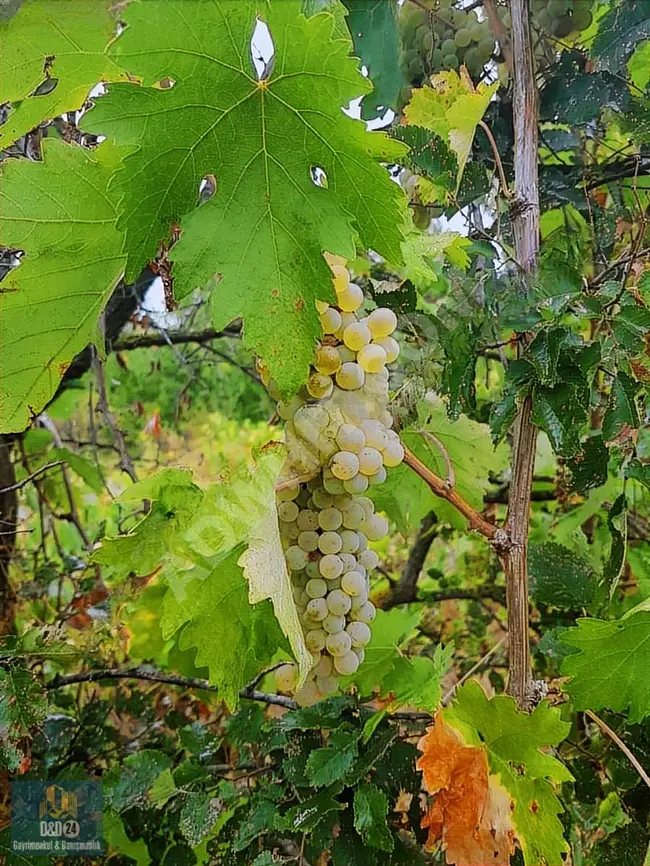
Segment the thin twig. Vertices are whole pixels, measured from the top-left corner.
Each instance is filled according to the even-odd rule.
[[[0,489],[0,494],[16,491],[21,489],[47,471],[52,468],[63,465],[65,461],[59,460],[45,464],[25,478],[18,482],[9,486]]]
[[[500,641],[490,648],[448,691],[443,698],[442,703],[444,706],[451,700],[457,689],[461,686],[489,660],[493,654],[497,652],[508,640],[507,634],[502,637]]]
[[[496,141],[489,126],[481,119],[478,124],[485,133],[488,139],[492,149],[503,193],[508,199],[512,198],[512,193],[509,188],[503,165]]]
[[[237,325],[232,325],[221,331],[212,328],[208,328],[201,331],[191,332],[169,332],[149,334],[138,334],[122,337],[113,344],[113,351],[117,352],[128,351],[148,347],[178,345],[189,343],[203,344],[213,340],[228,337],[239,337],[241,330]]]
[[[446,473],[446,482],[449,488],[453,488],[455,485],[455,472],[448,451],[442,442],[433,434],[425,430],[419,430],[418,433],[431,442],[440,452],[445,463]]]
[[[650,777],[636,757],[614,730],[610,727],[592,711],[588,710],[584,713],[615,743],[626,756],[645,784],[650,788]]]
[[[513,73],[513,62],[511,42],[510,37],[498,13],[494,0],[483,0],[483,7],[489,21],[490,26],[498,41],[504,56],[508,68],[511,76]]]
[[[103,362],[96,356],[93,361],[98,389],[98,398],[97,407],[101,412],[107,425],[111,431],[120,455],[120,468],[127,473],[133,482],[136,483],[138,479],[132,460],[128,452],[123,434],[110,410],[108,401]]]

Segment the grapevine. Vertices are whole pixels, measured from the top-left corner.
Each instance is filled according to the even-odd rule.
[[[278,402],[278,413],[285,422],[285,436],[289,449],[287,472],[305,480],[280,486],[277,494],[281,539],[307,646],[315,659],[308,680],[296,693],[297,702],[308,705],[337,690],[337,677],[354,674],[362,662],[376,610],[369,598],[369,576],[378,563],[378,555],[368,545],[388,535],[388,523],[366,494],[369,487],[383,483],[387,470],[400,464],[405,454],[388,408],[388,365],[397,359],[400,346],[392,335],[398,323],[394,311],[381,307],[363,315],[364,294],[352,281],[342,259],[329,257],[337,298],[337,304],[317,303],[323,332],[306,385],[290,402]],[[276,684],[281,691],[294,692],[297,682],[297,667],[287,663],[276,671]],[[257,366],[272,395],[277,393],[263,363]]]

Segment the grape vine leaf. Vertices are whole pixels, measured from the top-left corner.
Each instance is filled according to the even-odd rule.
[[[447,476],[446,458],[438,445],[425,434],[433,434],[442,445],[454,469],[455,486],[459,493],[478,510],[482,510],[484,492],[489,488],[489,474],[501,472],[507,466],[508,448],[503,444],[494,449],[490,437],[489,428],[462,415],[454,423],[448,419],[446,405],[438,397],[430,396],[419,406],[419,425],[402,430],[401,438],[409,448],[428,466],[443,478]],[[407,467],[401,465],[391,471],[385,483],[371,489],[371,494],[378,508],[385,511],[403,533],[408,531],[433,509],[440,522],[447,522],[457,528],[464,528],[464,520],[450,504],[434,495],[428,486]]]
[[[354,826],[366,844],[373,848],[389,852],[394,849],[394,838],[388,826],[387,820],[388,810],[388,800],[385,793],[375,785],[365,781],[355,789],[353,802],[354,814]]]
[[[596,64],[597,68],[625,75],[627,62],[634,52],[638,44],[650,38],[650,20],[643,4],[622,1],[611,5],[606,15],[600,20],[597,34],[591,49],[591,55]]]
[[[116,179],[128,255],[127,277],[152,258],[174,224],[180,223],[182,236],[171,252],[178,298],[209,281],[216,328],[238,317],[244,318],[244,342],[265,360],[282,393],[294,392],[304,382],[320,328],[315,299],[334,300],[330,271],[322,255],[323,250],[354,259],[357,233],[362,244],[401,264],[400,243],[406,198],[380,163],[396,162],[405,151],[404,146],[346,116],[340,109],[372,87],[360,76],[349,38],[340,38],[334,17],[328,11],[304,18],[299,0],[196,0],[190,19],[185,0],[153,0],[130,4],[123,13],[128,26],[113,47],[114,56],[142,85],[114,84],[88,115],[87,128],[134,148]],[[259,19],[269,27],[275,50],[272,64],[260,80],[251,62],[250,37]],[[216,193],[197,209],[199,183],[207,173],[216,177]],[[314,180],[315,167],[325,172],[326,180],[318,186]],[[153,85],[167,77],[175,84],[166,90]]]
[[[548,542],[530,546],[529,557],[530,590],[532,598],[538,603],[552,606],[567,610],[578,610],[589,605],[593,601],[597,583],[596,575],[587,560],[557,542]]]
[[[24,251],[20,265],[10,271],[0,285],[0,432],[23,431],[51,398],[74,356],[92,342],[103,352],[103,338],[98,325],[101,312],[123,272],[122,234],[116,229],[116,205],[108,190],[109,180],[123,153],[110,145],[93,152],[49,138],[43,142],[43,162],[4,160],[0,180],[0,245]]]
[[[47,698],[42,686],[22,664],[10,663],[0,668],[0,766],[6,766],[11,770],[16,770],[23,756],[21,749],[33,734],[33,728],[41,724],[45,718],[47,711]]]
[[[639,384],[624,372],[619,371],[612,384],[609,404],[604,416],[602,428],[605,442],[611,442],[628,428],[633,429],[638,427],[640,423],[638,409],[636,402],[636,395],[639,389]]]
[[[347,20],[357,56],[361,59],[373,84],[373,91],[365,96],[361,103],[362,118],[368,120],[384,113],[388,108],[396,108],[403,82],[403,76],[400,63],[400,44],[396,18],[395,0],[343,0],[349,11]]]
[[[361,731],[357,729],[349,729],[343,726],[333,731],[327,746],[313,750],[307,761],[306,770],[307,775],[314,787],[321,787],[329,785],[342,779],[346,773],[352,766],[358,753],[358,743],[361,736]]]
[[[76,0],[29,0],[10,21],[0,22],[0,103],[12,103],[13,107],[6,122],[0,126],[0,150],[5,148],[43,121],[82,107],[91,89],[102,81],[126,80],[127,76],[104,51],[116,30],[116,22],[111,12],[109,0],[87,0],[83,4]]]
[[[105,842],[121,856],[126,857],[134,861],[137,866],[150,866],[150,856],[145,842],[141,839],[134,841],[128,837],[122,820],[116,812],[110,809],[106,809],[103,814],[102,827]]]
[[[431,76],[429,86],[414,90],[409,103],[404,110],[405,119],[408,124],[424,128],[436,134],[446,142],[456,156],[458,164],[456,183],[456,193],[460,185],[464,169],[470,153],[476,129],[499,86],[498,82],[491,85],[480,83],[476,89],[468,74],[463,71],[459,74],[454,69]]]
[[[562,634],[562,641],[579,651],[566,657],[562,666],[562,674],[572,678],[563,688],[570,695],[576,710],[608,708],[616,712],[629,712],[629,722],[634,725],[650,714],[650,679],[646,674],[650,660],[650,612],[640,610],[618,620],[608,622],[590,618],[578,619],[576,627],[568,629]]]
[[[572,780],[572,775],[560,761],[541,749],[557,746],[569,733],[570,725],[561,720],[559,708],[551,708],[545,700],[530,714],[518,712],[514,699],[503,695],[488,699],[478,682],[470,681],[458,690],[453,706],[441,712],[446,722],[459,730],[465,740],[472,745],[484,744],[491,773],[498,777],[500,784],[508,793],[512,802],[510,813],[515,834],[522,849],[526,866],[537,866],[541,863],[560,866],[568,847],[564,839],[562,825],[558,817],[563,808],[555,792],[554,784]]]

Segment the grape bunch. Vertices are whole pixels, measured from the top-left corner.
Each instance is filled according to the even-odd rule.
[[[378,563],[378,556],[368,545],[387,536],[389,526],[365,492],[386,479],[386,470],[400,464],[405,454],[388,409],[388,373],[385,366],[398,358],[399,345],[392,335],[398,323],[391,309],[377,308],[367,315],[362,315],[363,291],[352,282],[342,259],[329,257],[337,298],[336,305],[317,302],[323,333],[306,386],[289,402],[278,402],[278,413],[285,422],[285,439],[290,449],[286,470],[290,480],[277,491],[280,535],[307,646],[315,659],[309,678],[295,696],[300,705],[310,704],[337,690],[337,677],[354,674],[363,659],[376,609],[369,599],[369,575]],[[297,682],[297,666],[285,663],[275,673],[279,690],[293,693]],[[272,395],[275,390],[263,365],[259,370]],[[310,480],[290,481],[308,475]]]
[[[399,20],[402,49],[401,65],[406,78],[412,86],[420,86],[430,74],[450,69],[458,70],[463,64],[473,78],[480,78],[485,65],[493,55],[496,49],[495,40],[488,21],[480,18],[476,9],[468,10],[453,7],[453,0],[425,0],[426,9],[407,1],[401,8]]]
[[[566,38],[573,33],[579,33],[589,28],[593,21],[593,0],[533,0],[532,7],[535,24],[546,35],[560,39]]]

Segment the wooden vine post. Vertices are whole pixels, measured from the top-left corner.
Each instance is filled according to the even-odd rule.
[[[530,701],[531,674],[529,648],[528,557],[529,518],[537,434],[537,430],[532,421],[532,401],[528,396],[519,406],[513,430],[512,476],[508,512],[505,527],[509,541],[502,557],[505,572],[509,639],[509,670],[508,691],[516,700],[520,708],[526,708]],[[511,210],[515,240],[516,257],[524,272],[523,278],[536,268],[539,249],[538,125],[538,100],[531,35],[529,0],[511,0],[512,39],[511,44],[513,81],[514,161],[515,187]],[[519,342],[520,352],[525,348],[527,341],[525,337]]]

